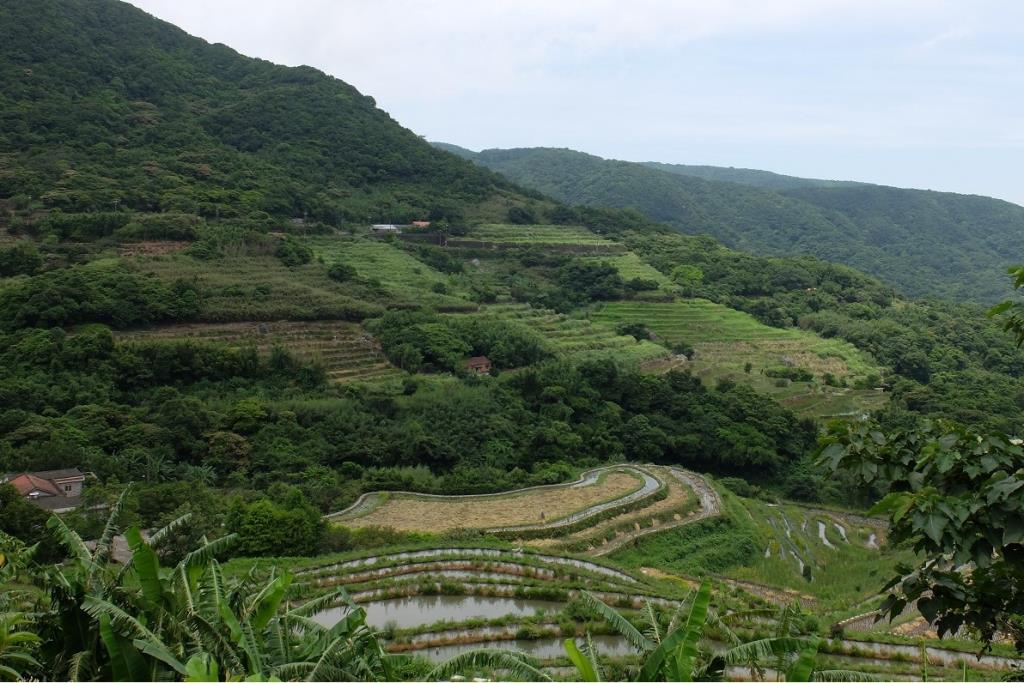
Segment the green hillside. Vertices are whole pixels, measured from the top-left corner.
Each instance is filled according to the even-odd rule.
[[[892,285],[906,295],[991,303],[1010,294],[1003,273],[1024,254],[1024,207],[986,197],[903,189],[865,184],[793,178],[761,171],[614,161],[566,149],[532,148],[458,153],[517,182],[568,203],[636,209],[687,234],[707,234],[735,249],[761,254],[784,255],[808,254],[863,270]]]
[[[858,182],[804,178],[755,169],[701,165],[673,164],[657,162],[644,162],[644,166],[679,175],[702,178],[706,180],[728,182],[777,191],[808,187],[828,187],[861,185]]]
[[[119,210],[170,211],[224,219],[308,218],[335,224],[341,221],[401,221],[430,216],[455,218],[509,183],[433,148],[375,107],[374,100],[347,84],[310,67],[287,68],[244,56],[223,45],[210,45],[125,3],[83,0],[16,0],[0,4],[0,193],[7,208],[30,217],[36,211],[90,212]]]
[[[665,635],[706,577],[712,580],[715,615],[702,646],[755,641],[784,630],[789,649],[820,640],[818,667],[936,680],[1000,676],[1015,664],[1004,645],[967,667],[960,662],[976,639],[920,648],[921,617],[909,611],[910,635],[884,624],[845,634],[842,619],[871,610],[893,567],[913,551],[887,542],[881,521],[859,515],[879,496],[875,486],[815,465],[823,427],[857,426],[867,412],[889,429],[946,420],[1017,434],[1024,397],[1024,351],[979,306],[908,300],[869,274],[812,256],[752,255],[663,225],[634,209],[564,204],[427,144],[346,84],[308,67],[283,68],[206,43],[117,0],[11,0],[0,8],[0,474],[79,469],[86,483],[80,506],[56,518],[13,485],[0,484],[0,677],[30,680],[422,680],[432,663],[482,643],[537,655],[533,663],[560,678],[573,678],[564,639],[596,637],[608,681],[630,678],[640,657],[614,630],[629,622]],[[596,164],[590,204],[622,176],[621,207],[655,202],[667,213],[683,210],[699,231],[742,237],[763,223],[814,232],[849,205],[812,200],[549,149],[552,185]],[[490,652],[483,664],[431,676],[505,679],[511,660]],[[799,187],[794,193],[853,191],[843,187]],[[755,664],[775,666],[762,647]]]

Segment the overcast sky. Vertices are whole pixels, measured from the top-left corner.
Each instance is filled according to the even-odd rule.
[[[245,54],[289,65],[309,64],[353,84],[405,126],[428,138],[472,148],[542,146],[568,147],[612,158],[759,168],[803,176],[846,179],[989,195],[1024,203],[1024,1],[916,0],[433,0],[131,0],[134,4],[209,41],[225,43]]]

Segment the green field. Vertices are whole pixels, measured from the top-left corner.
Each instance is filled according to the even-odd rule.
[[[407,252],[382,240],[369,238],[357,239],[335,235],[310,237],[307,242],[314,254],[328,266],[339,262],[350,266],[355,269],[359,277],[372,281],[377,281],[386,292],[395,297],[420,304],[442,308],[468,309],[476,306],[460,297],[456,280],[420,261]]]
[[[674,283],[665,275],[644,261],[635,252],[627,252],[627,254],[589,257],[585,259],[592,262],[607,262],[614,266],[624,280],[641,279],[654,281],[658,283],[662,291],[675,289]]]
[[[315,322],[296,322],[201,324],[165,326],[149,330],[118,334],[120,340],[156,341],[182,340],[225,344],[234,348],[254,348],[263,354],[278,346],[285,348],[296,357],[319,364],[324,368],[329,379],[336,382],[375,381],[399,376],[402,372],[390,364],[373,338],[359,324],[337,321],[319,321]]]
[[[566,244],[592,246],[613,246],[618,244],[600,236],[581,226],[543,225],[486,224],[471,228],[465,238],[470,239],[498,243],[527,244]]]
[[[753,499],[740,499],[744,509],[756,525],[764,542],[757,557],[747,564],[733,567],[723,573],[730,578],[788,588],[810,594],[818,600],[820,611],[842,610],[873,597],[895,572],[895,564],[912,560],[910,551],[888,548],[885,544],[885,527],[861,517],[789,504],[771,505]],[[804,571],[809,572],[809,581]]]
[[[694,299],[666,303],[633,301],[604,303],[592,313],[591,320],[609,325],[627,322],[644,324],[649,330],[668,343],[684,343],[694,347],[693,359],[683,365],[707,382],[712,383],[724,379],[749,383],[760,391],[767,392],[802,416],[823,417],[852,415],[881,408],[887,401],[885,394],[868,385],[878,384],[882,372],[869,356],[844,341],[822,338],[807,331],[769,327],[749,315],[706,300]],[[806,370],[814,377],[811,381],[793,381],[771,376],[792,369]],[[840,386],[826,386],[826,373],[832,376]]]
[[[638,341],[631,336],[617,335],[611,327],[580,318],[575,318],[544,309],[536,309],[524,304],[488,305],[479,315],[489,315],[506,320],[512,320],[523,323],[544,335],[556,356],[578,360],[591,357],[613,356],[622,361],[639,363],[655,360],[669,355],[669,351],[664,347],[649,341]]]
[[[373,302],[373,293],[353,283],[337,283],[327,278],[325,265],[315,262],[290,268],[273,256],[228,256],[209,261],[196,259],[180,253],[161,256],[135,258],[133,262],[139,270],[165,280],[185,279],[198,281],[205,295],[199,320],[209,322],[292,319],[341,319],[356,320],[379,314],[384,309]]]
[[[631,302],[611,302],[603,305],[591,316],[593,320],[613,324],[624,322],[641,322],[658,335],[672,342],[685,341],[692,344],[708,341],[727,342],[801,339],[804,335],[796,330],[769,327],[759,322],[751,315],[702,299],[694,299],[663,303]]]

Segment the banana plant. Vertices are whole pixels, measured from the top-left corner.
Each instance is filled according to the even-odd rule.
[[[583,599],[629,642],[643,660],[636,679],[642,681],[674,681],[723,680],[728,666],[745,666],[755,678],[764,678],[765,669],[771,666],[789,681],[828,680],[873,680],[869,677],[853,672],[815,670],[815,660],[820,641],[796,636],[793,624],[796,613],[793,608],[785,609],[780,615],[776,632],[770,637],[743,643],[727,625],[727,619],[719,616],[711,606],[711,581],[706,579],[681,602],[664,633],[650,604],[642,611],[647,621],[646,632],[641,632],[630,621],[592,594],[583,591]],[[586,653],[581,652],[572,639],[565,641],[566,653],[576,668],[581,681],[601,681],[601,671],[597,655],[588,639]],[[706,647],[706,629],[713,626],[729,645],[724,651],[715,652]]]
[[[384,652],[375,632],[365,624],[365,610],[353,604],[342,588],[297,606],[289,601],[292,576],[271,572],[269,577],[259,577],[255,569],[239,580],[227,580],[216,558],[236,541],[234,535],[206,541],[171,567],[162,567],[158,549],[189,521],[186,515],[146,538],[138,528],[121,529],[125,493],[112,507],[102,534],[92,549],[58,517],[52,517],[47,526],[67,552],[68,560],[46,572],[36,572],[37,581],[50,592],[47,608],[37,626],[48,649],[43,653],[49,675],[69,680],[193,680],[393,680],[404,658]],[[343,618],[329,628],[312,619],[313,615],[334,604],[344,607]],[[132,554],[122,567],[110,561],[115,537],[123,533]],[[31,640],[18,636],[22,645]]]
[[[22,680],[30,677],[31,672],[39,669],[40,665],[33,655],[40,638],[30,631],[20,629],[29,623],[26,615],[16,612],[0,612],[0,680]]]

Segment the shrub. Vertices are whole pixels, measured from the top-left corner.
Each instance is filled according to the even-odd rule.
[[[293,267],[309,263],[312,259],[312,251],[306,246],[294,238],[287,236],[280,242],[274,254],[288,267]]]
[[[34,244],[28,241],[20,241],[7,249],[0,249],[0,277],[8,277],[18,275],[32,275],[38,272],[43,264],[43,260]]]
[[[331,265],[327,270],[327,274],[330,279],[340,282],[343,282],[355,279],[357,276],[357,272],[354,267],[340,262]]]
[[[650,333],[645,324],[638,322],[622,322],[617,325],[615,329],[617,334],[627,336],[632,336],[639,340],[645,340],[650,339]]]

